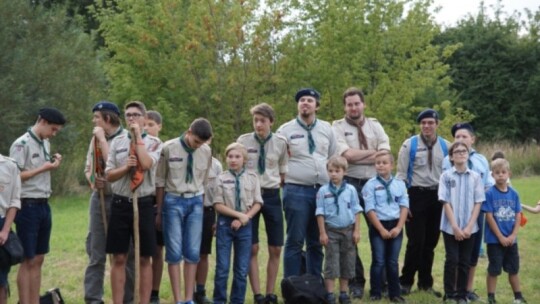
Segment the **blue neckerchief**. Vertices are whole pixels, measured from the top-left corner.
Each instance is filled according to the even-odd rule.
[[[301,127],[308,132],[308,136],[309,152],[311,155],[315,150],[316,146],[311,132],[314,127],[315,127],[317,123],[317,119],[315,119],[313,123],[309,126],[305,125],[297,116],[296,120]]]
[[[339,216],[339,206],[338,199],[341,194],[346,188],[346,182],[347,181],[343,180],[339,189],[337,189],[335,185],[331,182],[329,184],[329,190],[332,194],[334,197],[334,202],[337,208],[337,213]]]
[[[390,190],[390,186],[393,180],[393,178],[394,177],[390,176],[390,180],[387,182],[381,177],[378,175],[377,174],[377,179],[384,187],[386,191],[387,197],[387,203],[390,205],[392,202],[392,195]]]

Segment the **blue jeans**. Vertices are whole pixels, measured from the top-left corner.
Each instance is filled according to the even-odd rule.
[[[289,184],[286,184],[283,189],[283,196],[285,217],[287,225],[286,230],[287,236],[284,248],[284,277],[288,277],[301,274],[301,259],[304,243],[306,243],[306,272],[320,277],[322,271],[323,255],[322,246],[319,239],[319,232],[315,214],[316,204],[316,195],[319,188]]]
[[[165,260],[170,264],[179,264],[184,256],[186,263],[195,264],[199,262],[200,254],[200,247],[202,234],[203,206],[202,195],[191,198],[185,198],[167,193],[165,194],[162,210],[162,226],[164,241],[166,249]]]
[[[246,291],[248,270],[251,253],[252,231],[251,222],[235,231],[231,227],[234,218],[224,216],[220,215],[217,220],[216,237],[216,265],[213,300],[215,304],[223,304],[227,303],[227,287],[231,256],[231,250],[234,245],[233,281],[231,289],[230,300],[230,304],[239,304],[244,303]]]
[[[369,233],[372,255],[372,261],[370,273],[371,290],[370,292],[371,296],[381,296],[384,276],[383,272],[386,270],[386,275],[388,283],[388,289],[389,297],[392,298],[400,296],[399,269],[398,260],[403,238],[403,231],[396,238],[384,240],[379,233],[371,224],[369,227]],[[391,221],[381,221],[381,224],[388,230],[393,229],[397,224],[399,220],[393,220]]]

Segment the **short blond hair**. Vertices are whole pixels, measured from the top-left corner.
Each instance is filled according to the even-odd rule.
[[[394,157],[390,151],[388,150],[383,150],[385,149],[377,151],[375,155],[375,159],[386,156],[390,157],[389,158],[391,163],[394,164]]]
[[[347,160],[344,157],[340,156],[332,156],[327,162],[327,169],[329,169],[331,167],[336,168],[340,168],[344,170],[345,171],[347,170],[348,166]]]
[[[510,171],[510,166],[509,161],[503,158],[498,158],[500,159],[496,159],[491,162],[491,167],[492,171],[499,170],[503,169],[507,171]]]
[[[227,157],[230,151],[234,150],[238,150],[242,154],[244,161],[244,165],[247,161],[248,156],[247,151],[247,150],[244,145],[235,142],[228,145],[225,152],[225,156]]]

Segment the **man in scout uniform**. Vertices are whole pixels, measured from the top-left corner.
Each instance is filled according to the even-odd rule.
[[[343,95],[343,101],[345,113],[345,118],[333,122],[332,126],[335,132],[338,145],[338,154],[346,158],[348,163],[348,168],[346,173],[345,180],[357,190],[361,207],[365,207],[361,192],[364,185],[368,180],[376,175],[375,166],[375,155],[380,150],[390,150],[389,138],[380,123],[374,118],[369,118],[365,117],[364,112],[366,107],[363,92],[359,89],[353,87],[346,90]],[[349,287],[352,297],[357,298],[362,298],[365,284],[364,269],[360,256],[357,251],[355,270],[355,278],[351,280]]]
[[[158,207],[158,222],[162,222],[166,252],[169,274],[175,303],[193,303],[192,299],[195,286],[195,275],[200,255],[200,248],[202,233],[203,209],[203,200],[204,188],[212,162],[211,148],[206,143],[212,136],[212,129],[209,121],[203,118],[198,118],[193,121],[188,130],[179,137],[167,141],[164,145],[157,173],[156,186],[156,196]],[[181,299],[180,282],[180,263],[183,257],[185,261],[184,266],[185,290],[184,299]]]
[[[246,167],[248,171],[256,173],[259,178],[263,203],[260,212],[255,215],[252,221],[252,248],[249,275],[255,303],[259,304],[270,303],[277,303],[277,297],[274,293],[275,283],[279,267],[279,260],[284,240],[282,207],[280,195],[280,187],[287,172],[288,155],[286,139],[277,134],[273,134],[271,128],[275,119],[274,110],[266,102],[253,107],[250,111],[253,118],[253,125],[254,131],[240,136],[237,141],[246,147],[248,155]],[[258,234],[260,213],[264,218],[268,243],[269,259],[267,265],[266,296],[262,296],[260,289],[257,253],[259,249],[259,241]]]
[[[59,153],[51,154],[49,139],[58,133],[66,122],[64,115],[58,109],[47,107],[39,110],[39,115],[35,124],[13,143],[10,149],[10,157],[14,159],[21,171],[20,176],[22,182],[21,195],[21,209],[16,218],[17,233],[23,245],[25,257],[19,268],[17,280],[20,303],[38,303],[41,279],[41,270],[45,256],[49,251],[49,244],[52,225],[51,211],[48,202],[51,192],[51,180],[50,171],[59,167],[63,158]]]
[[[127,131],[121,127],[120,111],[116,104],[106,101],[101,101],[92,108],[93,116],[92,121],[94,125],[93,134],[88,151],[84,173],[93,191],[90,198],[89,217],[89,229],[86,241],[86,245],[89,262],[86,268],[84,279],[84,301],[88,304],[96,304],[103,303],[103,296],[104,292],[103,285],[106,262],[105,246],[106,242],[106,227],[112,199],[111,185],[106,181],[104,174],[105,167],[108,157],[109,147],[113,139],[119,135],[126,135]],[[134,273],[132,260],[127,264],[124,303],[129,303],[133,297],[133,279]],[[103,214],[101,204],[104,204],[105,214]],[[103,201],[101,203],[100,190],[103,194]]]
[[[113,261],[111,271],[111,279],[113,303],[122,303],[126,278],[125,271],[131,241],[134,233],[133,228],[133,197],[135,193],[131,189],[132,176],[142,172],[142,183],[136,188],[139,216],[140,254],[140,303],[148,303],[152,286],[152,276],[151,259],[156,249],[155,230],[155,222],[153,210],[153,204],[155,200],[155,174],[162,147],[161,141],[157,138],[143,132],[146,113],[146,106],[140,101],[131,101],[125,107],[125,119],[130,132],[117,135],[111,142],[105,171],[107,181],[111,183],[111,188],[113,195],[107,236],[106,249],[107,253],[113,254]]]
[[[403,295],[409,294],[414,281],[414,276],[418,271],[418,286],[419,290],[428,292],[440,298],[443,294],[433,289],[433,283],[432,268],[434,260],[434,250],[439,240],[442,205],[438,199],[438,193],[439,177],[443,171],[442,167],[443,159],[448,153],[449,142],[437,135],[437,130],[439,123],[439,115],[434,109],[426,109],[418,115],[417,122],[420,126],[421,133],[411,137],[404,142],[399,152],[396,178],[404,180],[407,185],[410,203],[409,215],[406,225],[406,232],[408,239],[403,267],[400,281]]]
[[[297,103],[298,117],[284,124],[278,129],[277,133],[285,137],[288,143],[289,151],[288,173],[285,178],[285,185],[283,189],[283,196],[285,216],[287,225],[286,232],[287,236],[284,251],[284,276],[300,275],[302,250],[306,242],[306,272],[316,275],[320,275],[322,271],[323,253],[319,238],[318,226],[315,214],[316,204],[316,195],[320,186],[329,182],[326,167],[327,160],[338,151],[333,130],[328,122],[317,119],[316,113],[320,105],[320,95],[315,89],[307,88],[297,91],[295,98]]]
[[[14,160],[8,158],[0,154],[0,246],[3,246],[7,240],[13,222],[17,212],[21,206],[20,198],[21,186],[20,173]],[[0,268],[0,304],[6,304],[9,289],[8,278],[10,267],[5,268]]]

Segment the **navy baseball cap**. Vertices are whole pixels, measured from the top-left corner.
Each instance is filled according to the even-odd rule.
[[[56,124],[59,125],[63,125],[67,122],[64,116],[58,109],[50,107],[44,107],[39,110],[39,116],[43,119],[44,119],[50,123]]]
[[[417,123],[420,123],[423,119],[428,118],[434,118],[437,122],[439,119],[439,117],[438,112],[432,109],[424,109],[417,117]]]
[[[461,129],[465,129],[469,131],[470,133],[474,134],[474,130],[471,124],[467,122],[459,122],[461,123],[457,123],[452,126],[451,131],[452,136],[455,137],[455,133],[459,130]]]
[[[314,89],[312,88],[303,88],[298,91],[295,96],[295,101],[298,102],[302,96],[310,96],[315,98],[317,102],[320,100],[320,93]]]
[[[117,105],[111,102],[107,101],[101,101],[94,105],[92,112],[106,110],[113,112],[120,116],[120,111]]]

